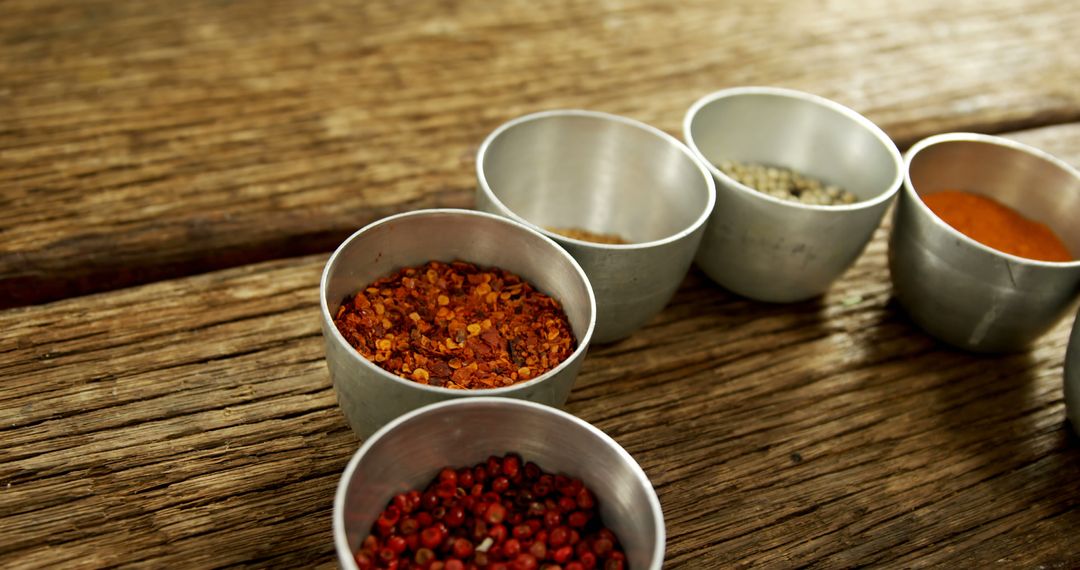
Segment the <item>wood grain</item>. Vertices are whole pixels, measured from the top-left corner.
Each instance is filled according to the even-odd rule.
[[[882,227],[860,261],[822,299],[791,305],[769,305],[739,299],[692,270],[672,303],[649,326],[621,343],[592,349],[567,407],[610,434],[640,462],[658,490],[668,527],[667,568],[892,566],[897,567],[1077,567],[1076,529],[1080,528],[1080,443],[1065,425],[1061,367],[1071,318],[1064,321],[1026,353],[993,357],[969,355],[941,345],[918,331],[893,301],[885,263],[887,227]],[[282,260],[0,313],[0,480],[0,559],[11,568],[127,565],[145,567],[306,566],[331,564],[330,507],[336,480],[357,443],[338,410],[325,367],[317,322],[317,284],[325,255]],[[1015,134],[1075,162],[1080,156],[1080,124]]]
[[[362,2],[345,0],[226,2],[8,0],[0,25],[0,308],[39,302],[259,261],[327,251],[363,224],[393,212],[431,206],[469,206],[474,183],[473,156],[483,137],[499,123],[526,112],[558,107],[583,107],[629,115],[678,134],[681,117],[694,99],[719,88],[747,84],[781,85],[812,91],[850,105],[880,124],[903,146],[927,134],[948,130],[1001,131],[1080,120],[1079,3],[1048,0],[896,3],[883,0],[680,2],[677,7],[656,0],[503,2]]]

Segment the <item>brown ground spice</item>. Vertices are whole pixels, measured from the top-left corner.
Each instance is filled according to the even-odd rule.
[[[547,227],[549,231],[571,238],[586,241],[603,244],[622,245],[630,243],[618,234],[608,234],[592,232],[587,230],[576,228],[567,228]]]
[[[476,265],[461,261],[447,263],[432,261],[422,266],[402,269],[390,276],[379,279],[343,302],[334,320],[339,331],[360,354],[387,371],[419,383],[456,389],[496,388],[531,379],[552,369],[572,354],[577,345],[567,318],[558,301],[538,291],[519,276],[498,268],[479,269]]]

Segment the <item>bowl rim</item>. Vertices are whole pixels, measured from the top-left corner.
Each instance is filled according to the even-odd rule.
[[[357,568],[352,551],[347,541],[344,519],[344,513],[348,487],[353,474],[364,457],[376,443],[399,426],[425,414],[437,412],[445,407],[490,405],[529,408],[556,418],[560,421],[570,422],[592,434],[615,452],[631,470],[636,481],[647,489],[648,507],[657,531],[656,540],[651,557],[652,564],[649,570],[662,568],[666,544],[666,530],[662,508],[654,487],[643,469],[628,451],[610,436],[592,424],[572,414],[554,407],[530,401],[501,397],[482,397],[448,400],[429,404],[406,413],[387,423],[365,440],[346,465],[336,487],[333,505],[332,528],[339,562],[343,567],[351,569]]]
[[[948,224],[929,208],[915,189],[910,176],[911,163],[920,152],[932,146],[953,143],[966,143],[987,144],[1006,148],[1012,151],[1024,153],[1042,160],[1063,170],[1075,179],[1080,180],[1080,172],[1064,161],[1038,148],[1013,140],[998,136],[967,132],[950,132],[930,136],[920,140],[910,147],[904,154],[904,195],[910,197],[923,216],[927,216],[930,221],[949,235],[985,253],[1003,258],[1017,264],[1051,268],[1080,268],[1080,259],[1064,262],[1038,260],[1007,253],[988,246],[970,237]]]
[[[641,121],[620,115],[598,111],[568,108],[540,111],[519,116],[503,123],[497,127],[484,139],[476,154],[475,165],[480,190],[496,205],[503,214],[557,242],[565,242],[581,247],[594,248],[600,250],[635,250],[651,248],[677,242],[691,235],[706,224],[715,207],[716,199],[715,181],[693,151],[678,139],[659,129]],[[502,134],[522,124],[555,118],[582,117],[595,120],[613,122],[643,131],[664,141],[685,155],[701,174],[706,186],[706,203],[700,215],[692,222],[676,233],[655,240],[622,244],[606,244],[577,239],[553,232],[523,217],[507,206],[493,190],[485,175],[484,162],[489,149]]]
[[[873,208],[894,198],[902,184],[905,172],[901,155],[895,143],[880,127],[858,112],[842,104],[822,96],[794,89],[766,86],[742,86],[718,90],[701,97],[690,106],[683,120],[683,135],[692,151],[711,173],[741,194],[795,209],[828,212],[849,212]],[[705,156],[698,146],[692,134],[692,127],[697,116],[704,108],[721,100],[747,95],[786,98],[820,106],[844,116],[865,129],[880,143],[892,159],[895,173],[887,188],[869,199],[857,201],[851,204],[827,205],[806,204],[785,200],[771,196],[739,182],[722,171]]]
[[[448,208],[414,210],[391,215],[372,222],[357,230],[342,242],[330,256],[324,266],[320,280],[320,308],[324,331],[331,331],[328,341],[337,343],[346,350],[353,362],[388,380],[410,388],[442,396],[451,396],[459,398],[469,398],[475,395],[509,395],[548,380],[582,358],[588,348],[596,326],[596,301],[591,282],[576,260],[563,248],[546,236],[514,220],[493,214],[471,210]],[[356,239],[379,226],[414,217],[443,216],[447,215],[485,218],[509,226],[537,237],[554,249],[572,268],[584,284],[588,297],[589,316],[586,331],[578,341],[578,345],[572,353],[555,367],[532,379],[502,387],[477,389],[453,389],[422,384],[400,377],[385,370],[361,355],[348,342],[337,328],[330,312],[326,293],[331,270],[335,267],[339,255]],[[558,300],[561,306],[565,304],[563,300]]]

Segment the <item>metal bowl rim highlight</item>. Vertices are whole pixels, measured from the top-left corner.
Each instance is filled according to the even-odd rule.
[[[1005,147],[1018,152],[1026,153],[1056,166],[1070,174],[1076,179],[1080,179],[1080,172],[1062,160],[1035,147],[1001,137],[976,133],[959,132],[934,135],[920,140],[904,153],[904,192],[913,199],[917,208],[935,224],[953,237],[979,250],[1008,260],[1013,263],[1052,268],[1071,268],[1080,267],[1080,259],[1064,262],[1042,261],[1010,254],[990,247],[970,237],[948,224],[929,208],[915,189],[910,177],[910,165],[919,152],[934,145],[953,142],[970,142]]]
[[[520,223],[495,214],[463,209],[441,208],[410,211],[385,217],[370,223],[355,232],[343,241],[327,260],[320,281],[320,300],[322,317],[332,331],[334,341],[349,349],[350,358],[358,365],[367,368],[386,380],[406,385],[412,388],[437,394],[469,397],[474,394],[482,396],[497,396],[545,381],[568,366],[588,347],[596,325],[596,302],[591,283],[583,270],[574,258],[550,238]],[[331,268],[335,265],[338,255],[355,239],[378,226],[408,218],[436,215],[463,215],[486,218],[521,229],[541,238],[557,251],[569,263],[586,286],[590,311],[589,322],[585,333],[578,341],[578,345],[574,351],[555,367],[530,380],[496,388],[472,389],[453,389],[422,384],[400,377],[385,370],[361,355],[348,342],[337,328],[330,313],[326,293]],[[565,304],[564,300],[558,300],[561,306]]]
[[[683,122],[683,133],[689,147],[712,174],[745,194],[775,204],[796,209],[832,212],[854,211],[871,208],[892,198],[899,190],[905,174],[902,164],[901,156],[895,144],[883,130],[867,118],[850,108],[825,97],[802,91],[784,88],[761,86],[745,86],[719,90],[704,96],[697,100],[688,110]],[[829,109],[850,119],[870,132],[888,152],[893,161],[895,175],[886,190],[868,199],[857,201],[851,204],[829,205],[804,204],[774,197],[738,182],[714,165],[698,147],[692,134],[692,123],[702,108],[720,99],[740,95],[764,95],[789,98],[810,102]]]
[[[486,404],[534,409],[573,423],[589,432],[618,454],[638,482],[651,491],[647,493],[649,510],[657,530],[657,540],[651,556],[652,561],[662,561],[666,546],[666,531],[661,506],[652,483],[636,460],[617,442],[603,431],[577,416],[550,406],[528,401],[501,397],[484,396],[475,398],[445,400],[418,408],[399,416],[386,424],[365,440],[359,449],[355,452],[343,471],[336,489],[333,506],[333,534],[339,561],[343,561],[342,553],[353,553],[347,540],[343,516],[348,489],[352,476],[361,460],[375,444],[393,430],[421,415],[448,407]],[[356,567],[350,556],[349,568]]]
[[[676,242],[692,234],[703,226],[708,220],[715,206],[716,198],[715,182],[694,152],[678,139],[657,128],[635,119],[604,112],[579,109],[555,109],[526,114],[503,123],[490,133],[479,147],[476,158],[476,170],[482,191],[510,217],[551,239],[598,249],[623,250],[644,249]],[[653,135],[670,144],[683,153],[700,172],[706,184],[707,196],[705,207],[700,215],[689,225],[680,231],[665,237],[655,240],[622,244],[606,244],[577,239],[553,232],[526,219],[508,207],[496,194],[492,189],[485,174],[483,165],[488,149],[501,134],[519,125],[554,117],[582,117],[615,122],[641,130]]]

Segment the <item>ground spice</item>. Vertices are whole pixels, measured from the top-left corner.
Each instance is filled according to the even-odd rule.
[[[855,203],[858,199],[852,193],[834,185],[830,185],[821,181],[785,168],[769,166],[755,163],[742,163],[734,161],[722,161],[717,165],[720,169],[740,183],[775,198],[812,205],[839,205]]]
[[[968,192],[946,190],[924,196],[923,200],[930,209],[944,221],[957,230],[987,246],[1009,254],[1041,261],[1066,262],[1074,259],[1063,242],[1048,226],[1026,218],[1014,210],[990,198]]]
[[[628,244],[629,242],[617,234],[594,233],[583,229],[575,228],[562,228],[548,227],[547,229],[552,232],[570,238],[597,243],[619,245]]]
[[[533,462],[524,463],[517,453],[501,457],[493,456],[473,467],[443,468],[423,491],[413,490],[395,495],[382,512],[354,555],[358,567],[362,570],[396,568],[459,570],[478,568],[511,570],[557,568],[563,570],[626,570],[629,566],[616,534],[603,525],[596,496],[580,479],[545,472]]]
[[[538,291],[519,276],[498,268],[481,269],[470,263],[459,261],[448,263],[433,261],[419,267],[404,268],[389,276],[377,280],[343,302],[335,317],[335,325],[352,346],[363,356],[387,371],[419,383],[455,389],[495,388],[534,378],[552,369],[571,355],[577,344],[566,316],[558,301]]]

